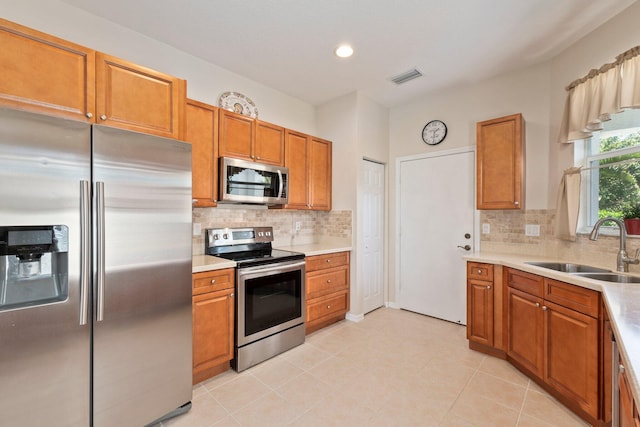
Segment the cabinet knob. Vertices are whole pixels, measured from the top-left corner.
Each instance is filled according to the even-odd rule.
[[[211,284],[215,284],[216,280],[214,279],[212,279],[211,282]]]
[[[93,116],[94,115],[90,112],[88,112],[87,114],[86,112],[86,117],[88,118],[92,118]]]
[[[478,269],[477,273],[480,274],[482,274],[482,270],[480,269]]]
[[[331,259],[327,259],[326,262],[329,263],[331,262]]]
[[[487,285],[486,287],[489,291],[491,289],[491,285]]]
[[[107,119],[107,116],[103,114],[103,115],[100,116],[100,119],[104,121],[105,120]]]
[[[256,159],[259,160],[262,158],[260,156],[256,156]]]
[[[327,305],[327,309],[330,309],[331,307],[331,305]]]
[[[542,309],[543,311],[547,311],[548,308],[545,306],[543,306]]]
[[[331,279],[327,279],[327,283],[331,283]]]
[[[620,364],[619,367],[619,373],[622,374],[625,372],[625,368],[624,365]]]
[[[518,206],[516,205],[519,205],[519,203],[520,202],[516,201],[515,200],[514,205]]]
[[[535,303],[535,305],[537,308],[541,306],[540,305],[539,303]]]
[[[232,292],[229,296],[230,298],[234,298],[235,294],[233,293]]]

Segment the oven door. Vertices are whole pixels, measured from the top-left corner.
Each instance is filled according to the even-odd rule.
[[[305,323],[305,292],[304,288],[305,268],[305,262],[302,260],[237,269],[237,279],[238,288],[237,297],[236,346],[240,347],[287,329]]]

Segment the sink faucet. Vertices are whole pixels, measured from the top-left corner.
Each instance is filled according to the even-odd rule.
[[[629,258],[626,251],[626,241],[627,235],[624,223],[619,219],[611,217],[605,217],[598,220],[595,224],[590,234],[589,239],[594,241],[598,239],[599,234],[599,230],[603,223],[611,221],[615,223],[620,229],[620,245],[617,257],[617,271],[624,272],[629,272],[629,264],[639,264],[640,262],[638,256],[640,249],[636,250],[635,258]]]

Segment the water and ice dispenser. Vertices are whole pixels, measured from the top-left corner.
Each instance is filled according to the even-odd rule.
[[[18,226],[0,227],[0,311],[53,303],[66,300],[68,296],[68,228],[63,225],[49,225],[47,226]]]

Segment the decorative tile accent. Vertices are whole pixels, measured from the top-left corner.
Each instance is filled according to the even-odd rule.
[[[288,243],[294,241],[302,243],[308,243],[323,237],[334,237],[351,239],[352,229],[352,211],[294,211],[275,209],[232,207],[218,207],[216,208],[193,208],[192,221],[201,225],[201,231],[200,235],[192,237],[192,245],[193,255],[200,255],[204,254],[205,229],[210,228],[239,227],[252,226],[273,226],[275,241]],[[301,227],[299,231],[294,230],[296,222],[301,222]]]

